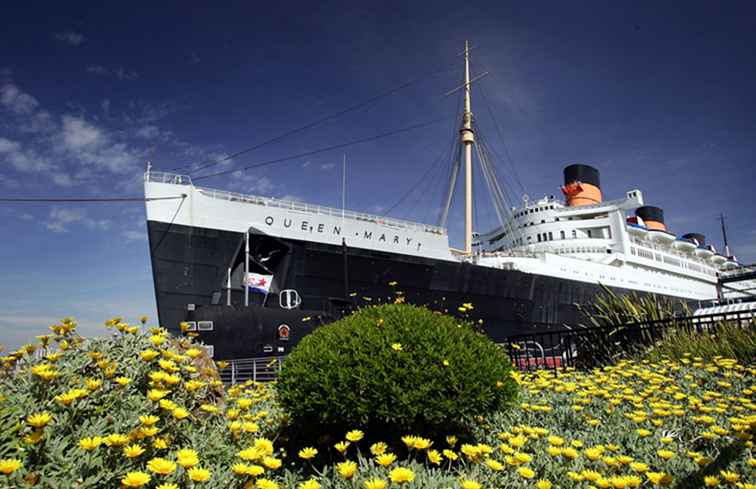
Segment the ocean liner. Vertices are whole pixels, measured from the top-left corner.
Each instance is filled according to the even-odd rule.
[[[470,303],[474,308],[463,307],[466,316],[481,323],[493,340],[530,330],[579,321],[578,304],[588,304],[605,287],[622,294],[631,291],[700,302],[718,298],[717,273],[739,266],[733,257],[718,253],[699,233],[676,234],[666,227],[662,208],[646,205],[641,190],[631,189],[621,198],[605,201],[597,168],[577,163],[564,167],[563,200],[549,196],[514,207],[508,202],[485,152],[476,141],[477,126],[472,118],[469,50],[465,49],[464,109],[459,135],[459,157],[453,165],[439,226],[297,202],[194,186],[190,176],[147,170],[144,181],[151,262],[160,324],[175,333],[182,327],[196,332],[218,359],[229,359],[286,354],[305,333],[337,318],[352,307],[397,299],[456,314],[461,304]],[[496,208],[498,225],[488,232],[473,233],[473,152]],[[464,249],[451,249],[445,224],[458,176],[464,171],[465,221]]]

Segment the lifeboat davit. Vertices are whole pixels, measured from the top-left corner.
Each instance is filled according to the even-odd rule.
[[[695,250],[697,246],[695,243],[688,239],[684,238],[677,238],[673,243],[673,247],[682,251],[689,252]]]

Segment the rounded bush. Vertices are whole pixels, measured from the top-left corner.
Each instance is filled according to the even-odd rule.
[[[339,321],[319,328],[304,338],[284,362],[277,386],[279,400],[299,428],[313,427],[343,430],[358,428],[374,433],[400,432],[434,436],[460,430],[474,417],[503,407],[516,396],[516,384],[510,376],[511,364],[507,355],[486,336],[475,331],[471,324],[415,306],[392,304],[364,308]]]

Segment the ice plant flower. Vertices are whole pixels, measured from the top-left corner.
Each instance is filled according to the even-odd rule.
[[[134,444],[123,447],[123,451],[124,455],[128,458],[135,458],[139,456],[145,452],[145,449],[141,446],[137,444]]]
[[[198,464],[199,460],[197,452],[194,450],[185,448],[178,451],[177,454],[177,463],[185,468],[190,468]]]
[[[383,479],[377,478],[373,478],[367,480],[363,482],[364,489],[385,489],[387,485],[387,481]]]
[[[150,482],[151,478],[149,474],[139,471],[133,471],[128,473],[121,479],[121,483],[124,487],[133,488],[138,488],[144,486]]]
[[[389,477],[391,481],[397,484],[403,484],[411,482],[414,480],[415,476],[414,472],[410,468],[398,467],[393,469],[389,473]]]
[[[0,462],[0,473],[7,475],[11,474],[23,466],[23,464],[20,460],[16,459],[2,459]]]
[[[336,465],[337,470],[341,476],[345,479],[351,479],[357,471],[357,465],[355,462],[347,460],[348,461],[341,462]]]
[[[103,443],[104,439],[98,436],[93,437],[88,437],[82,438],[79,442],[79,446],[82,450],[89,451],[93,450],[99,447]]]
[[[305,447],[298,452],[298,456],[301,458],[305,460],[309,460],[313,458],[317,455],[318,451],[316,448],[310,447]]]
[[[196,467],[192,467],[186,472],[191,480],[197,482],[205,482],[209,480],[211,476],[211,472],[207,469]]]
[[[385,453],[376,457],[376,462],[383,467],[387,467],[395,462],[397,458],[393,453]]]
[[[345,437],[348,441],[353,442],[357,442],[361,440],[364,436],[363,432],[359,430],[352,430],[347,433]]]
[[[29,415],[26,420],[29,425],[33,427],[38,429],[43,428],[52,421],[52,415],[46,411],[40,413]]]
[[[320,489],[320,484],[314,479],[310,479],[301,483],[297,486],[297,489]]]
[[[173,462],[164,458],[158,457],[150,460],[147,465],[148,470],[154,473],[162,475],[168,475],[173,473],[176,469],[176,464]]]

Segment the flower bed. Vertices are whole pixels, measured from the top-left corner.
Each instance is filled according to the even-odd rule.
[[[727,487],[756,488],[753,439],[756,428],[756,368],[719,357],[710,363],[686,356],[679,361],[625,362],[590,372],[513,374],[521,388],[518,407],[478,420],[471,439],[458,440],[453,433],[435,441],[408,434],[400,439],[368,444],[358,426],[346,433],[333,434],[340,442],[283,450],[297,444],[295,439],[279,440],[287,418],[275,401],[275,385],[245,384],[224,390],[209,359],[190,339],[172,339],[161,329],[127,325],[117,319],[107,322],[115,334],[109,338],[88,340],[75,335],[75,322],[68,320],[54,327],[52,333],[0,359],[0,487],[63,487],[96,488],[141,487],[168,489],[182,487],[279,488],[452,488],[511,487],[536,488]],[[37,349],[47,349],[45,355],[34,357]]]

